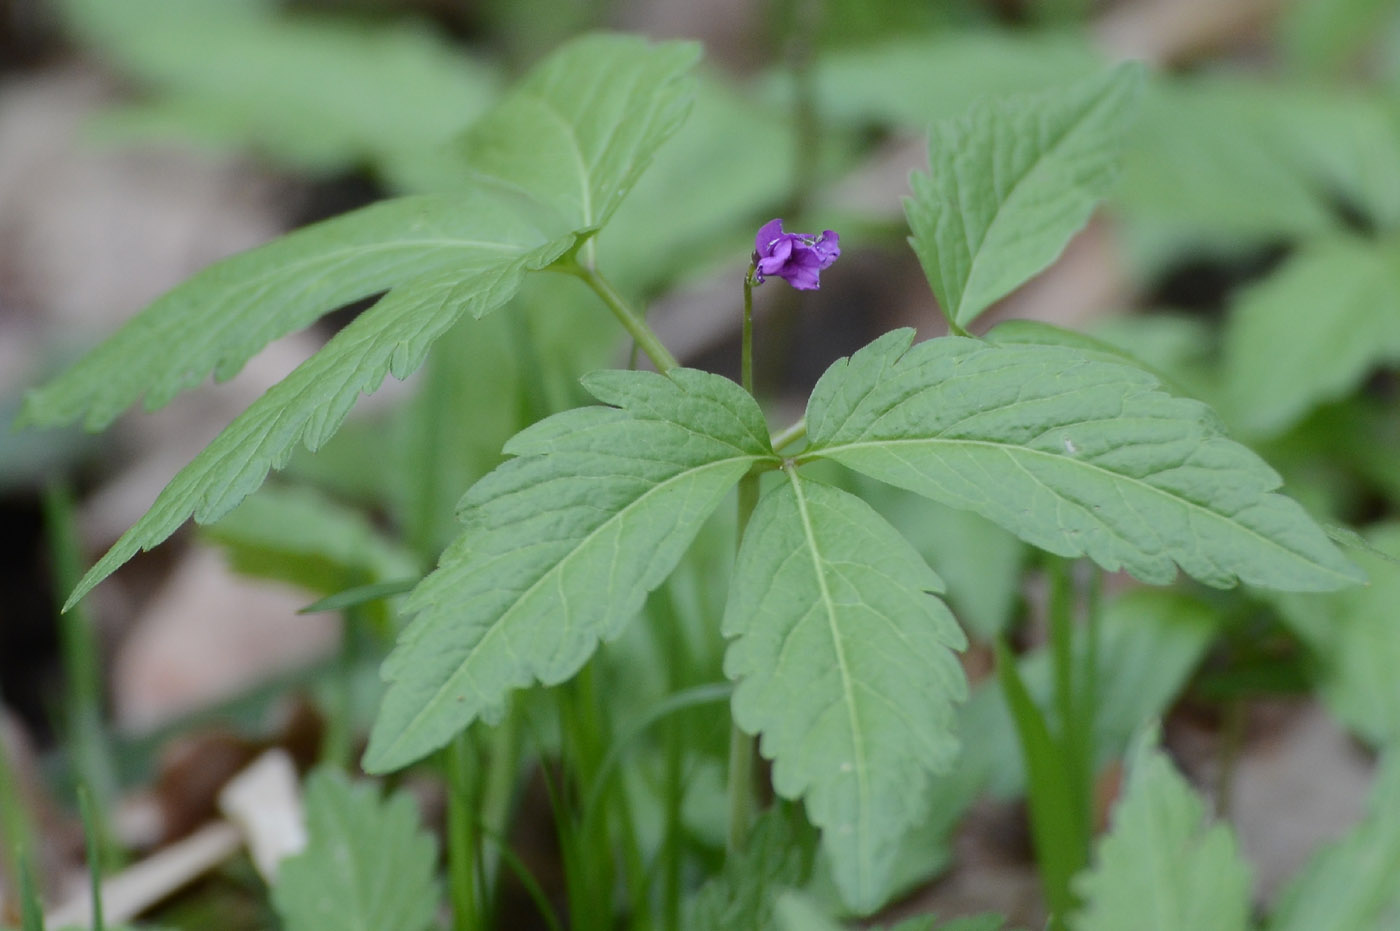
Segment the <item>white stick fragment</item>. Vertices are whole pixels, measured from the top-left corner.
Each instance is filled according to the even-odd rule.
[[[243,837],[237,828],[226,822],[215,822],[108,878],[101,884],[105,923],[110,925],[128,922],[171,894],[227,859],[241,847]],[[85,890],[48,914],[47,927],[91,927],[91,891]]]
[[[254,865],[269,884],[274,882],[280,860],[300,852],[305,847],[307,839],[296,770],[289,756],[279,748],[263,754],[228,783],[220,793],[218,801],[221,812],[242,830]]]
[[[105,922],[110,925],[128,922],[227,859],[246,843],[255,866],[269,883],[274,879],[278,862],[305,847],[306,835],[296,771],[288,755],[279,749],[265,753],[228,782],[219,795],[219,807],[229,821],[215,822],[104,880],[101,887]],[[49,914],[45,923],[51,927],[91,927],[91,890],[85,889]]]

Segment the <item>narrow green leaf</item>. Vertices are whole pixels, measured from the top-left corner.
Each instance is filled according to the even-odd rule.
[[[1332,590],[1365,579],[1296,503],[1271,491],[1281,484],[1277,474],[1246,448],[1226,438],[1216,418],[1199,402],[1167,396],[1148,373],[1064,346],[998,345],[955,337],[926,341],[910,349],[912,330],[894,331],[827,370],[814,391],[808,406],[809,457],[830,458],[873,477],[987,517],[1034,545],[1063,556],[1087,555],[1108,571],[1126,570],[1147,583],[1171,582],[1177,566],[1209,585],[1228,588],[1236,581],[1284,590]]]
[[[1352,931],[1393,928],[1400,922],[1400,887],[1395,878],[1400,875],[1400,757],[1392,752],[1381,764],[1371,791],[1364,819],[1345,836],[1316,853],[1283,892],[1269,926],[1270,931]]]
[[[963,327],[991,304],[1049,265],[1085,222],[1116,176],[1122,142],[1143,79],[1140,66],[1123,65],[1106,74],[1048,91],[981,102],[960,119],[935,123],[930,132],[930,175],[913,175],[913,196],[904,200],[912,235],[910,240],[946,317]]]
[[[451,197],[407,197],[379,203],[297,231],[271,243],[214,264],[163,296],[57,379],[27,393],[21,425],[53,426],[81,420],[88,429],[101,429],[144,395],[146,410],[155,410],[213,373],[218,381],[230,378],[267,343],[310,324],[329,310],[374,293],[403,286],[398,301],[422,305],[445,296],[431,287],[449,273],[460,272],[463,300],[470,296],[472,280],[481,273],[505,268],[550,242],[560,253],[571,244],[570,227],[555,219],[550,227],[520,208],[518,199],[483,189]]]
[[[341,772],[327,768],[312,774],[306,781],[307,847],[281,864],[272,892],[273,903],[288,931],[322,931],[332,928],[348,931],[423,931],[433,925],[440,897],[435,875],[437,852],[433,837],[422,829],[414,800],[403,792],[381,800],[378,789],[370,784],[353,785]]]
[[[723,626],[725,636],[736,637],[726,654],[725,673],[739,682],[732,704],[738,726],[761,735],[760,751],[773,760],[774,789],[785,798],[804,798],[810,820],[823,830],[823,844],[841,894],[851,907],[870,912],[886,897],[901,836],[923,816],[923,792],[930,773],[947,769],[958,749],[952,730],[954,702],[966,696],[966,682],[953,651],[966,643],[944,603],[927,593],[941,591],[944,584],[900,535],[860,498],[787,472],[788,480],[764,495],[752,517],[739,554]]]
[[[1077,796],[1065,747],[1052,736],[1045,713],[1031,697],[1013,656],[1002,639],[996,642],[996,674],[1019,739],[1020,751],[1028,782],[1031,827],[1044,891],[1052,915],[1063,921],[1077,903],[1070,884],[1073,876],[1085,863],[1089,841],[1081,813],[1085,800]]]
[[[411,591],[421,579],[409,578],[353,587],[329,595],[298,610],[297,614],[307,614],[340,611],[378,601]]]
[[[478,716],[497,714],[508,691],[537,681],[552,685],[569,677],[589,658],[601,638],[614,636],[641,606],[645,594],[664,581],[710,513],[737,480],[756,462],[774,459],[761,411],[748,393],[722,377],[682,368],[666,376],[641,372],[599,372],[585,380],[594,396],[621,409],[590,407],[552,416],[514,437],[505,452],[515,456],[474,486],[462,501],[463,535],[445,552],[439,566],[411,595],[407,610],[418,614],[383,668],[391,684],[374,729],[364,765],[375,772],[398,768],[437,748]]]
[[[1273,275],[1243,293],[1233,307],[1224,338],[1225,384],[1233,421],[1254,434],[1272,435],[1290,426],[1318,404],[1341,397],[1356,386],[1376,364],[1400,362],[1400,250],[1393,244],[1354,239],[1332,239],[1310,244]]]
[[[1352,731],[1376,746],[1400,745],[1400,661],[1400,626],[1397,622],[1396,607],[1400,602],[1400,567],[1388,556],[1359,551],[1354,557],[1370,576],[1371,585],[1321,597],[1293,595],[1273,599],[1285,623],[1307,643],[1317,660],[1317,689],[1330,711]],[[1400,555],[1400,524],[1392,522],[1380,525],[1367,533],[1371,543],[1385,554]]]
[[[1224,824],[1208,825],[1204,803],[1172,766],[1165,755],[1144,738],[1134,752],[1124,795],[1114,808],[1111,831],[1099,842],[1094,870],[1081,875],[1076,886],[1087,904],[1071,924],[1078,931],[1184,931],[1248,931],[1251,881],[1249,866],[1240,858],[1232,832]]]

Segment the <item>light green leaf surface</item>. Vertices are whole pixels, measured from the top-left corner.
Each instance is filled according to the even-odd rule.
[[[26,411],[31,423],[54,424],[84,418],[90,426],[102,426],[143,393],[152,407],[202,380],[212,367],[217,377],[229,377],[262,345],[347,301],[390,287],[392,291],[244,412],[171,482],[152,507],[79,583],[70,605],[138,551],[162,542],[190,516],[204,524],[220,517],[261,484],[269,469],[282,467],[298,441],[313,450],[334,433],[359,394],[374,391],[388,372],[402,379],[420,365],[429,346],[465,314],[480,317],[511,298],[526,272],[546,267],[607,217],[684,114],[687,96],[682,74],[696,56],[691,44],[650,45],[639,38],[588,35],[565,46],[523,81],[522,89],[487,115],[467,137],[473,173],[459,195],[402,199],[364,209],[215,265],[159,300],[57,381],[30,394]]]
[[[922,790],[930,773],[947,769],[957,752],[952,703],[966,696],[966,680],[953,652],[966,642],[944,603],[927,593],[942,591],[943,583],[903,538],[868,505],[852,495],[788,472],[786,481],[766,494],[753,514],[741,547],[722,630],[735,639],[725,657],[725,673],[739,682],[732,702],[735,720],[745,731],[761,734],[760,751],[773,761],[773,785],[783,798],[804,798],[809,819],[822,830],[824,850],[844,901],[860,911],[874,910],[887,896],[900,839],[924,814]]]
[[[438,569],[413,592],[406,610],[418,614],[383,668],[392,683],[371,738],[364,766],[376,772],[401,767],[439,746],[478,716],[497,713],[508,691],[537,681],[552,685],[571,676],[590,657],[600,638],[613,636],[640,608],[645,594],[664,581],[704,522],[740,476],[759,460],[774,459],[761,411],[751,397],[729,379],[680,368],[667,376],[641,372],[600,372],[586,378],[586,386],[598,398],[621,409],[590,407],[555,415],[516,435],[505,451],[515,456],[474,486],[462,501],[463,535],[444,553]]]
[[[987,517],[1032,544],[1062,556],[1087,555],[1109,571],[1126,570],[1146,582],[1161,584],[1173,580],[1176,566],[1209,585],[1228,588],[1236,581],[1285,590],[1332,590],[1364,579],[1295,502],[1271,492],[1281,484],[1278,475],[1249,450],[1225,437],[1215,417],[1199,402],[1167,396],[1148,373],[1061,346],[1001,345],[954,337],[926,341],[910,349],[912,330],[893,331],[827,371],[812,394],[807,415],[810,448],[802,456],[833,459],[870,476]]]
[[[379,532],[364,513],[341,504],[311,488],[266,486],[205,531],[205,535],[227,549],[234,570],[252,576],[284,581],[325,595],[368,583],[416,576],[422,571],[411,554]]]
[[[905,199],[913,247],[945,315],[958,325],[966,325],[991,304],[1048,266],[1085,222],[1116,176],[1124,133],[1135,115],[1134,105],[1142,82],[1141,68],[1126,64],[1106,74],[1049,91],[982,102],[961,118],[934,124],[930,132],[930,174],[912,176],[913,196]]]
[[[419,813],[411,797],[401,792],[382,800],[376,786],[351,784],[339,770],[321,769],[307,778],[305,799],[308,839],[306,849],[282,863],[272,890],[272,901],[287,931],[385,931],[424,931],[433,924],[440,897],[435,876],[437,853],[434,838],[421,827]]]
[[[637,36],[594,34],[570,42],[535,68],[515,89],[471,128],[460,149],[473,178],[519,191],[559,212],[572,230],[594,230],[605,224],[647,167],[657,147],[677,130],[690,109],[693,88],[684,75],[699,59],[699,45],[679,42],[652,45]]]
[[[1370,586],[1321,596],[1278,596],[1274,600],[1285,623],[1306,642],[1317,659],[1318,689],[1329,710],[1352,731],[1377,747],[1400,744],[1400,601],[1400,566],[1371,552],[1356,551],[1354,557],[1370,576]],[[1385,523],[1366,534],[1372,544],[1384,553],[1400,556],[1400,524]]]
[[[1293,424],[1316,405],[1346,395],[1378,364],[1400,362],[1400,251],[1395,244],[1355,239],[1330,239],[1309,244],[1266,280],[1242,293],[1233,306],[1224,337],[1225,387],[1233,422],[1254,434],[1273,435]]]
[[[1400,757],[1392,752],[1381,764],[1371,790],[1364,819],[1345,836],[1316,853],[1282,893],[1272,921],[1268,925],[1269,931],[1386,931],[1400,926],[1400,804]]]
[[[1160,750],[1143,740],[1134,752],[1123,796],[1114,807],[1110,831],[1097,846],[1094,869],[1079,876],[1076,886],[1086,905],[1069,924],[1076,931],[1246,931],[1249,927],[1251,871],[1240,856],[1232,833],[1225,824],[1208,824],[1205,805]]]
[[[1020,576],[1027,548],[1013,535],[975,513],[941,505],[922,496],[856,475],[853,491],[877,509],[937,571],[947,584],[946,599],[966,632],[978,639],[990,640],[1007,627],[1020,597]]]

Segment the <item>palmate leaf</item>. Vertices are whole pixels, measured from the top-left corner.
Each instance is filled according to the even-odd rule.
[[[47,426],[82,419],[92,428],[104,425],[143,394],[152,408],[199,382],[210,372],[228,378],[265,343],[342,304],[389,288],[389,294],[345,328],[324,348],[251,406],[170,483],[150,510],[80,582],[70,605],[136,552],[161,542],[191,515],[200,523],[216,520],[259,486],[269,469],[283,465],[299,441],[313,450],[333,434],[360,393],[374,391],[389,371],[401,379],[418,367],[430,345],[465,314],[483,315],[511,299],[525,272],[546,267],[604,221],[684,114],[688,89],[682,75],[696,57],[693,44],[652,45],[628,36],[587,36],[564,47],[466,136],[470,176],[459,194],[394,200],[335,219],[211,267],[152,305],[73,369],[26,399],[26,421]]]
[[[342,773],[326,768],[309,776],[306,786],[308,841],[306,849],[282,863],[271,896],[287,931],[321,931],[332,928],[348,931],[423,931],[432,925],[440,896],[435,877],[437,853],[432,835],[423,830],[412,797],[401,793],[382,801],[376,788],[370,785],[353,786]]]
[[[1215,417],[1201,403],[1163,394],[1149,373],[1065,346],[1000,345],[958,337],[930,340],[910,348],[913,332],[894,331],[828,369],[811,395],[807,418],[810,447],[800,458],[831,458],[870,476],[987,517],[1032,544],[1062,556],[1087,555],[1108,571],[1126,570],[1146,582],[1163,584],[1175,577],[1175,565],[1207,584],[1227,588],[1237,581],[1290,591],[1333,590],[1365,579],[1293,500],[1270,492],[1281,484],[1278,475],[1249,450],[1225,437]]]
[[[418,614],[383,667],[390,684],[363,763],[369,771],[385,771],[405,765],[438,747],[477,717],[497,714],[508,691],[537,681],[552,685],[569,677],[588,659],[600,639],[614,634],[640,609],[645,595],[664,580],[721,499],[754,463],[774,459],[762,413],[750,395],[726,378],[679,368],[666,376],[641,372],[598,372],[584,383],[597,398],[618,408],[588,407],[555,415],[518,434],[505,448],[512,458],[475,485],[462,501],[463,535],[444,553],[438,569],[414,590],[406,609]]]
[[[1124,65],[1102,75],[1057,89],[978,103],[963,118],[935,123],[930,132],[930,174],[912,176],[913,196],[904,200],[912,235],[910,240],[946,317],[963,327],[986,308],[1050,264],[1085,222],[1116,176],[1122,142],[1143,79],[1138,65]]]
[[[1114,808],[1111,829],[1098,845],[1095,868],[1079,876],[1077,887],[1086,905],[1069,925],[1077,931],[1183,931],[1248,931],[1251,875],[1227,826],[1206,824],[1204,804],[1161,752],[1144,739],[1134,752],[1124,795]]]
[[[1317,404],[1336,399],[1355,387],[1375,364],[1400,361],[1400,250],[1392,243],[1340,238],[1310,244],[1270,277],[1242,294],[1233,308],[1225,335],[1225,384],[1231,411],[1240,427],[1257,434],[1274,434],[1294,423]]]
[[[929,593],[942,591],[943,583],[910,545],[865,502],[839,489],[804,479],[789,469],[784,483],[767,492],[754,512],[742,543],[723,625],[724,634],[736,638],[726,654],[725,674],[740,681],[731,704],[738,725],[761,736],[761,752],[773,760],[773,788],[785,798],[804,798],[809,818],[823,831],[823,845],[843,900],[860,911],[874,910],[887,895],[900,838],[922,815],[928,774],[947,768],[958,750],[953,727],[953,702],[966,697],[966,680],[953,652],[966,643],[946,605]]]

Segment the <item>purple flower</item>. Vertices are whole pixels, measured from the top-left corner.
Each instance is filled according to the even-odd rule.
[[[760,228],[756,237],[753,275],[755,283],[762,283],[767,275],[784,278],[795,289],[812,290],[819,288],[819,272],[832,264],[840,254],[839,236],[831,230],[824,231],[819,237],[809,234],[783,233],[781,219],[774,219]]]

